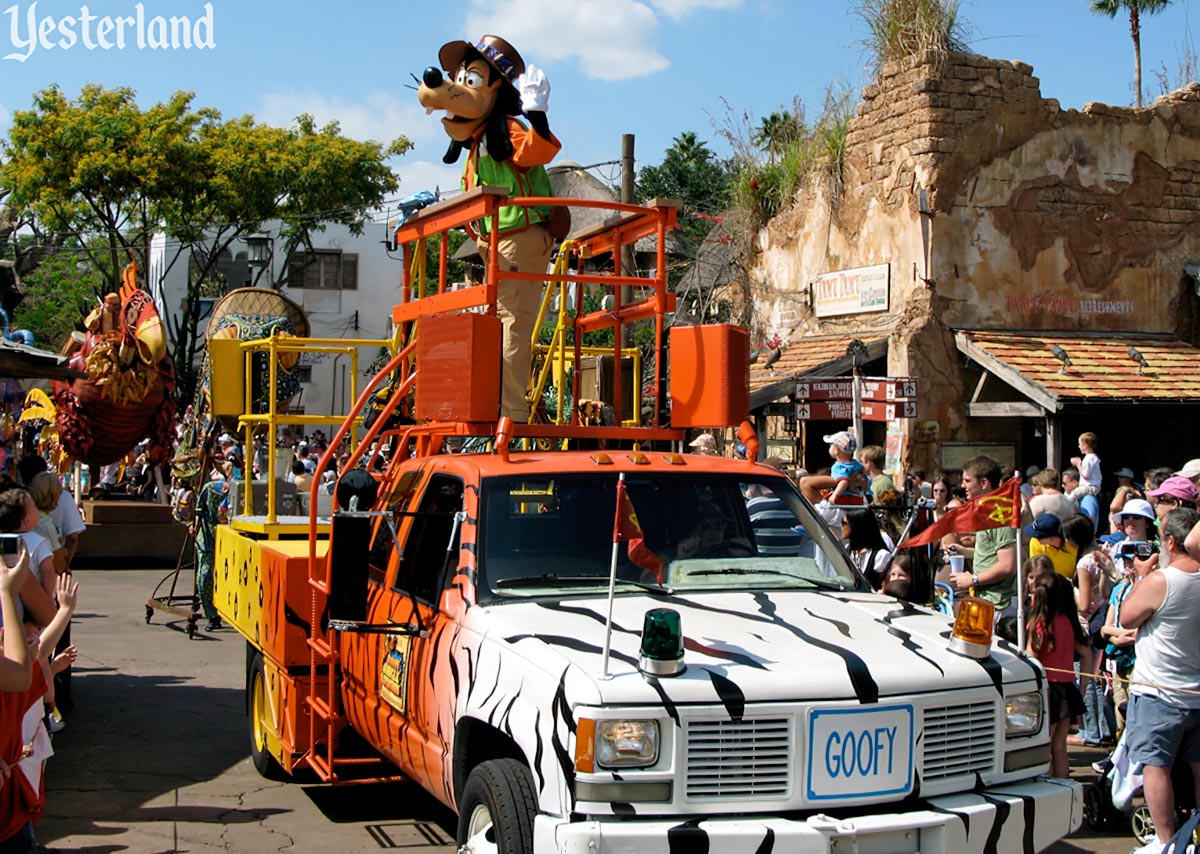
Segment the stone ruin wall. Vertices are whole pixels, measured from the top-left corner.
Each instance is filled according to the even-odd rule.
[[[976,422],[967,436],[963,403],[963,361],[954,347],[950,328],[1095,330],[1165,332],[1195,341],[1195,299],[1182,267],[1200,254],[1200,84],[1192,84],[1140,110],[1089,103],[1082,111],[1064,110],[1053,99],[1044,99],[1030,65],[964,54],[927,53],[885,67],[877,83],[867,86],[847,139],[843,188],[836,195],[824,184],[805,189],[792,210],[773,220],[759,235],[760,254],[754,273],[768,296],[758,306],[759,322],[793,337],[848,332],[892,332],[888,373],[922,377],[922,416],[909,435],[930,445],[927,454],[914,447],[916,460],[930,467],[937,440],[988,440],[1004,425]],[[806,303],[807,283],[822,272],[887,262],[891,264],[890,312],[817,320]]]

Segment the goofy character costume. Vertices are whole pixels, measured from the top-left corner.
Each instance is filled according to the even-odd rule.
[[[468,152],[461,186],[466,190],[485,185],[506,187],[510,197],[551,197],[551,186],[544,167],[558,152],[562,145],[550,131],[546,118],[550,88],[544,72],[532,65],[527,68],[519,53],[506,40],[487,34],[476,43],[457,41],[444,44],[437,57],[449,80],[437,68],[426,68],[417,98],[427,110],[444,109],[443,126],[451,141],[443,162],[455,163],[464,150]],[[542,293],[533,281],[499,280],[496,309],[503,326],[501,414],[521,424],[529,419],[530,405],[526,398],[531,362],[531,340]],[[510,206],[500,208],[498,248],[500,271],[546,272],[554,240],[550,227],[551,209]],[[490,221],[479,221],[470,229],[484,262],[488,262]],[[517,114],[528,117],[530,128],[516,118]]]

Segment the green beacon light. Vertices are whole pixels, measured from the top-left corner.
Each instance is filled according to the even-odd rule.
[[[644,673],[657,676],[674,676],[683,672],[685,668],[683,660],[684,648],[680,614],[673,609],[659,608],[648,611],[645,615],[639,661],[639,669]]]

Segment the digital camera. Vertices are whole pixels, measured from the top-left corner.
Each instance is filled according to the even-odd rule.
[[[1120,557],[1127,559],[1136,557],[1143,560],[1149,558],[1157,551],[1152,543],[1144,541],[1137,541],[1135,542],[1124,542],[1119,545],[1118,553]]]

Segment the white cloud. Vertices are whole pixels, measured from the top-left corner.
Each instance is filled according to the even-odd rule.
[[[739,9],[742,5],[744,0],[651,0],[654,7],[676,21],[698,11],[718,11]]]
[[[504,37],[518,49],[527,63],[542,65],[551,61],[575,61],[589,78],[611,81],[640,77],[665,69],[670,63],[658,50],[658,22],[652,8],[634,0],[576,0],[570,3],[559,0],[526,0],[518,4],[498,4],[489,0],[473,0],[465,18],[464,30],[474,38],[484,33],[495,33]],[[706,0],[710,2],[728,2],[724,0]],[[670,0],[672,4],[687,0]]]
[[[410,97],[384,92],[374,92],[356,103],[339,98],[329,98],[314,92],[297,92],[265,93],[255,117],[259,121],[276,126],[291,127],[299,114],[306,113],[313,115],[319,127],[333,120],[339,121],[343,134],[355,140],[372,140],[386,144],[400,135],[406,136],[415,143],[434,140],[438,136],[444,137],[440,122],[426,114],[417,102],[415,93]]]

